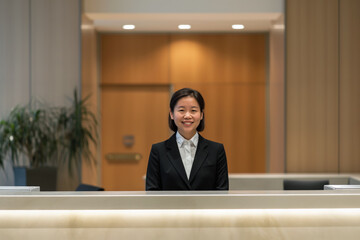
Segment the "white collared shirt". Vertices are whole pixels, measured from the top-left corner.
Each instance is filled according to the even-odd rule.
[[[180,153],[182,160],[188,179],[190,178],[191,169],[193,164],[197,147],[199,138],[199,135],[196,131],[196,133],[190,140],[186,140],[178,131],[176,134],[176,139]]]

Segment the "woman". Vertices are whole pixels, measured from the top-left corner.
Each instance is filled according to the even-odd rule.
[[[146,190],[228,190],[228,172],[226,156],[224,148],[222,144],[210,141],[204,138],[199,134],[204,128],[204,99],[198,91],[188,88],[184,88],[175,92],[170,100],[169,128],[175,132],[168,140],[153,145],[150,153],[146,178]]]

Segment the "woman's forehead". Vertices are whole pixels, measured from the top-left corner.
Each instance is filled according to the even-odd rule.
[[[188,107],[190,106],[191,107],[199,107],[199,104],[195,98],[191,96],[186,96],[188,97],[184,97],[178,100],[177,104],[176,102],[176,107],[183,107],[181,106],[186,107],[184,106]]]

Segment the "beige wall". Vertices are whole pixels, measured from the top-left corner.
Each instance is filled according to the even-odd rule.
[[[28,22],[29,16],[29,2],[20,0],[8,1],[0,1],[0,119],[4,118],[10,111],[14,104],[26,104],[29,100],[29,87],[30,83],[29,68],[29,26]],[[13,185],[14,183],[12,168],[10,161],[5,161],[4,168],[0,168],[0,185]]]
[[[73,97],[73,90],[75,87],[80,88],[80,38],[81,34],[80,29],[80,0],[31,0],[31,17],[30,22],[31,29],[30,33],[31,59],[30,68],[31,66],[31,91],[32,97],[35,97],[52,105],[66,105],[70,104],[69,98]]]
[[[80,87],[80,13],[80,1],[68,0],[34,0],[30,1],[16,0],[1,0],[0,5],[0,81],[1,85],[0,92],[0,118],[17,104],[23,104],[28,102],[30,98],[34,98],[44,101],[51,105],[60,105],[69,104],[67,97],[71,97],[73,92],[74,87]]]
[[[266,128],[267,134],[267,172],[274,173],[282,173],[285,169],[285,91],[285,72],[284,59],[285,55],[284,42],[285,41],[284,34],[284,24],[283,19],[279,19],[274,25],[270,31],[269,36],[269,77],[267,87],[267,130]]]
[[[29,64],[29,43],[30,39],[29,32],[29,8],[30,6],[29,1],[17,0],[2,0],[0,3],[0,118],[4,118],[15,104],[24,104],[28,102],[29,98],[30,73]]]
[[[82,96],[85,97],[89,96],[88,103],[91,111],[100,117],[99,97],[100,95],[99,91],[97,59],[97,33],[92,25],[92,21],[83,16],[82,21],[82,29],[81,27],[82,35],[82,92]],[[101,166],[101,161],[97,161],[96,165],[92,164],[88,164],[87,162],[83,161],[82,166],[82,183],[98,186],[102,185],[101,184],[100,176]],[[91,150],[94,155],[96,159],[100,159],[100,150],[99,152],[100,144],[97,146],[91,143]],[[98,118],[99,124],[101,119]]]

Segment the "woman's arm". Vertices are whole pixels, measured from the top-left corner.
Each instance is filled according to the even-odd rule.
[[[149,157],[146,178],[146,190],[161,190],[161,186],[160,169],[159,156],[158,152],[154,146],[153,144]]]
[[[217,162],[217,168],[216,184],[216,190],[229,190],[229,184],[228,173],[227,160],[225,150],[223,145],[221,143],[221,146],[218,153]]]

